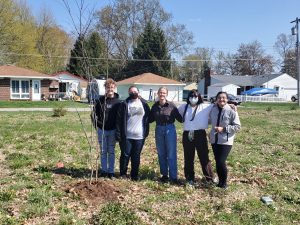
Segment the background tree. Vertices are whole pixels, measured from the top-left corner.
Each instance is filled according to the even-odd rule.
[[[150,21],[145,28],[144,32],[139,36],[137,40],[137,45],[135,49],[134,47],[133,54],[133,61],[129,62],[127,67],[125,70],[125,77],[129,77],[143,73],[148,72],[154,73],[162,76],[169,77],[171,76],[171,71],[170,56],[167,49],[167,43],[165,39],[164,32],[157,26],[155,27]],[[146,61],[140,61],[144,59]]]
[[[295,40],[294,36],[290,35],[282,34],[277,35],[277,39],[274,45],[274,49],[276,50],[280,57],[279,64],[281,68],[280,72],[287,73],[295,78],[297,73],[296,66],[296,59]]]
[[[235,56],[236,59],[235,62],[236,75],[256,75],[265,74],[273,72],[273,60],[272,56],[265,54],[261,44],[257,41],[247,44],[241,44],[239,47]]]
[[[133,53],[133,49],[137,46],[138,37],[145,28],[147,23],[151,23],[155,26],[159,26],[164,32],[165,38],[167,41],[167,49],[169,54],[177,54],[186,52],[188,48],[193,42],[193,37],[192,33],[187,31],[185,26],[179,24],[175,25],[171,23],[171,14],[166,12],[165,11],[158,0],[148,1],[150,0],[116,0],[111,4],[106,6],[96,13],[97,17],[97,29],[105,39],[108,47],[109,57],[121,59],[118,64],[117,70],[121,71],[127,64],[127,62],[131,57]],[[123,76],[119,74],[120,79]]]
[[[71,39],[68,34],[58,27],[50,11],[45,9],[42,10],[38,19],[37,30],[37,43],[36,45],[39,52],[42,56],[43,60],[43,71],[47,73],[53,73],[59,71],[64,70],[66,66],[66,58],[60,56],[64,56],[68,55],[71,48]]]

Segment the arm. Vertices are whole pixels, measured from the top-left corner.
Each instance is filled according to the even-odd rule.
[[[181,123],[183,122],[183,120],[182,116],[179,112],[176,106],[174,105],[173,113],[176,120]]]
[[[123,104],[121,102],[118,107],[117,113],[116,116],[116,132],[115,137],[116,135],[116,140],[119,141],[121,140],[121,136],[122,122],[122,113],[123,115],[122,110],[123,112],[122,107]]]
[[[232,115],[232,120],[231,124],[230,124],[225,127],[224,127],[223,131],[227,133],[235,133],[239,132],[240,128],[241,130],[241,125],[239,117],[237,112],[233,112]]]
[[[150,112],[148,120],[149,123],[151,123],[155,121],[154,113],[155,105],[153,105]]]

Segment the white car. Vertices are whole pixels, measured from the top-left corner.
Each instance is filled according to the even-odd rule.
[[[298,95],[296,94],[297,95],[293,95],[291,98],[291,99],[294,103],[297,99],[298,101]]]

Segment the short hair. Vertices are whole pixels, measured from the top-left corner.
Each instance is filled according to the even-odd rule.
[[[224,94],[225,94],[227,99],[229,98],[228,95],[228,93],[224,91],[221,91],[217,93],[216,98],[217,100],[219,96],[219,95]]]
[[[139,89],[134,85],[132,85],[128,88],[128,92],[131,90],[129,89],[136,88],[138,91],[139,93]]]
[[[107,86],[112,84],[112,85],[116,86],[116,83],[113,79],[109,78],[105,81],[104,86],[104,87],[108,87]]]
[[[165,89],[167,92],[168,95],[168,91],[167,87],[163,86],[159,88],[157,92],[159,92],[163,89]]]
[[[189,98],[192,97],[198,97],[198,100],[197,105],[201,104],[202,102],[203,104],[203,100],[200,93],[199,94],[198,90],[194,89],[192,90],[188,93],[187,101],[186,99],[188,105],[189,104],[190,104]]]

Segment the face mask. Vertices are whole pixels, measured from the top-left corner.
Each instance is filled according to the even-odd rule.
[[[189,101],[192,105],[196,105],[198,101],[198,98],[196,97],[191,97],[190,96]]]
[[[138,93],[129,93],[129,97],[132,99],[137,99],[138,97]]]

